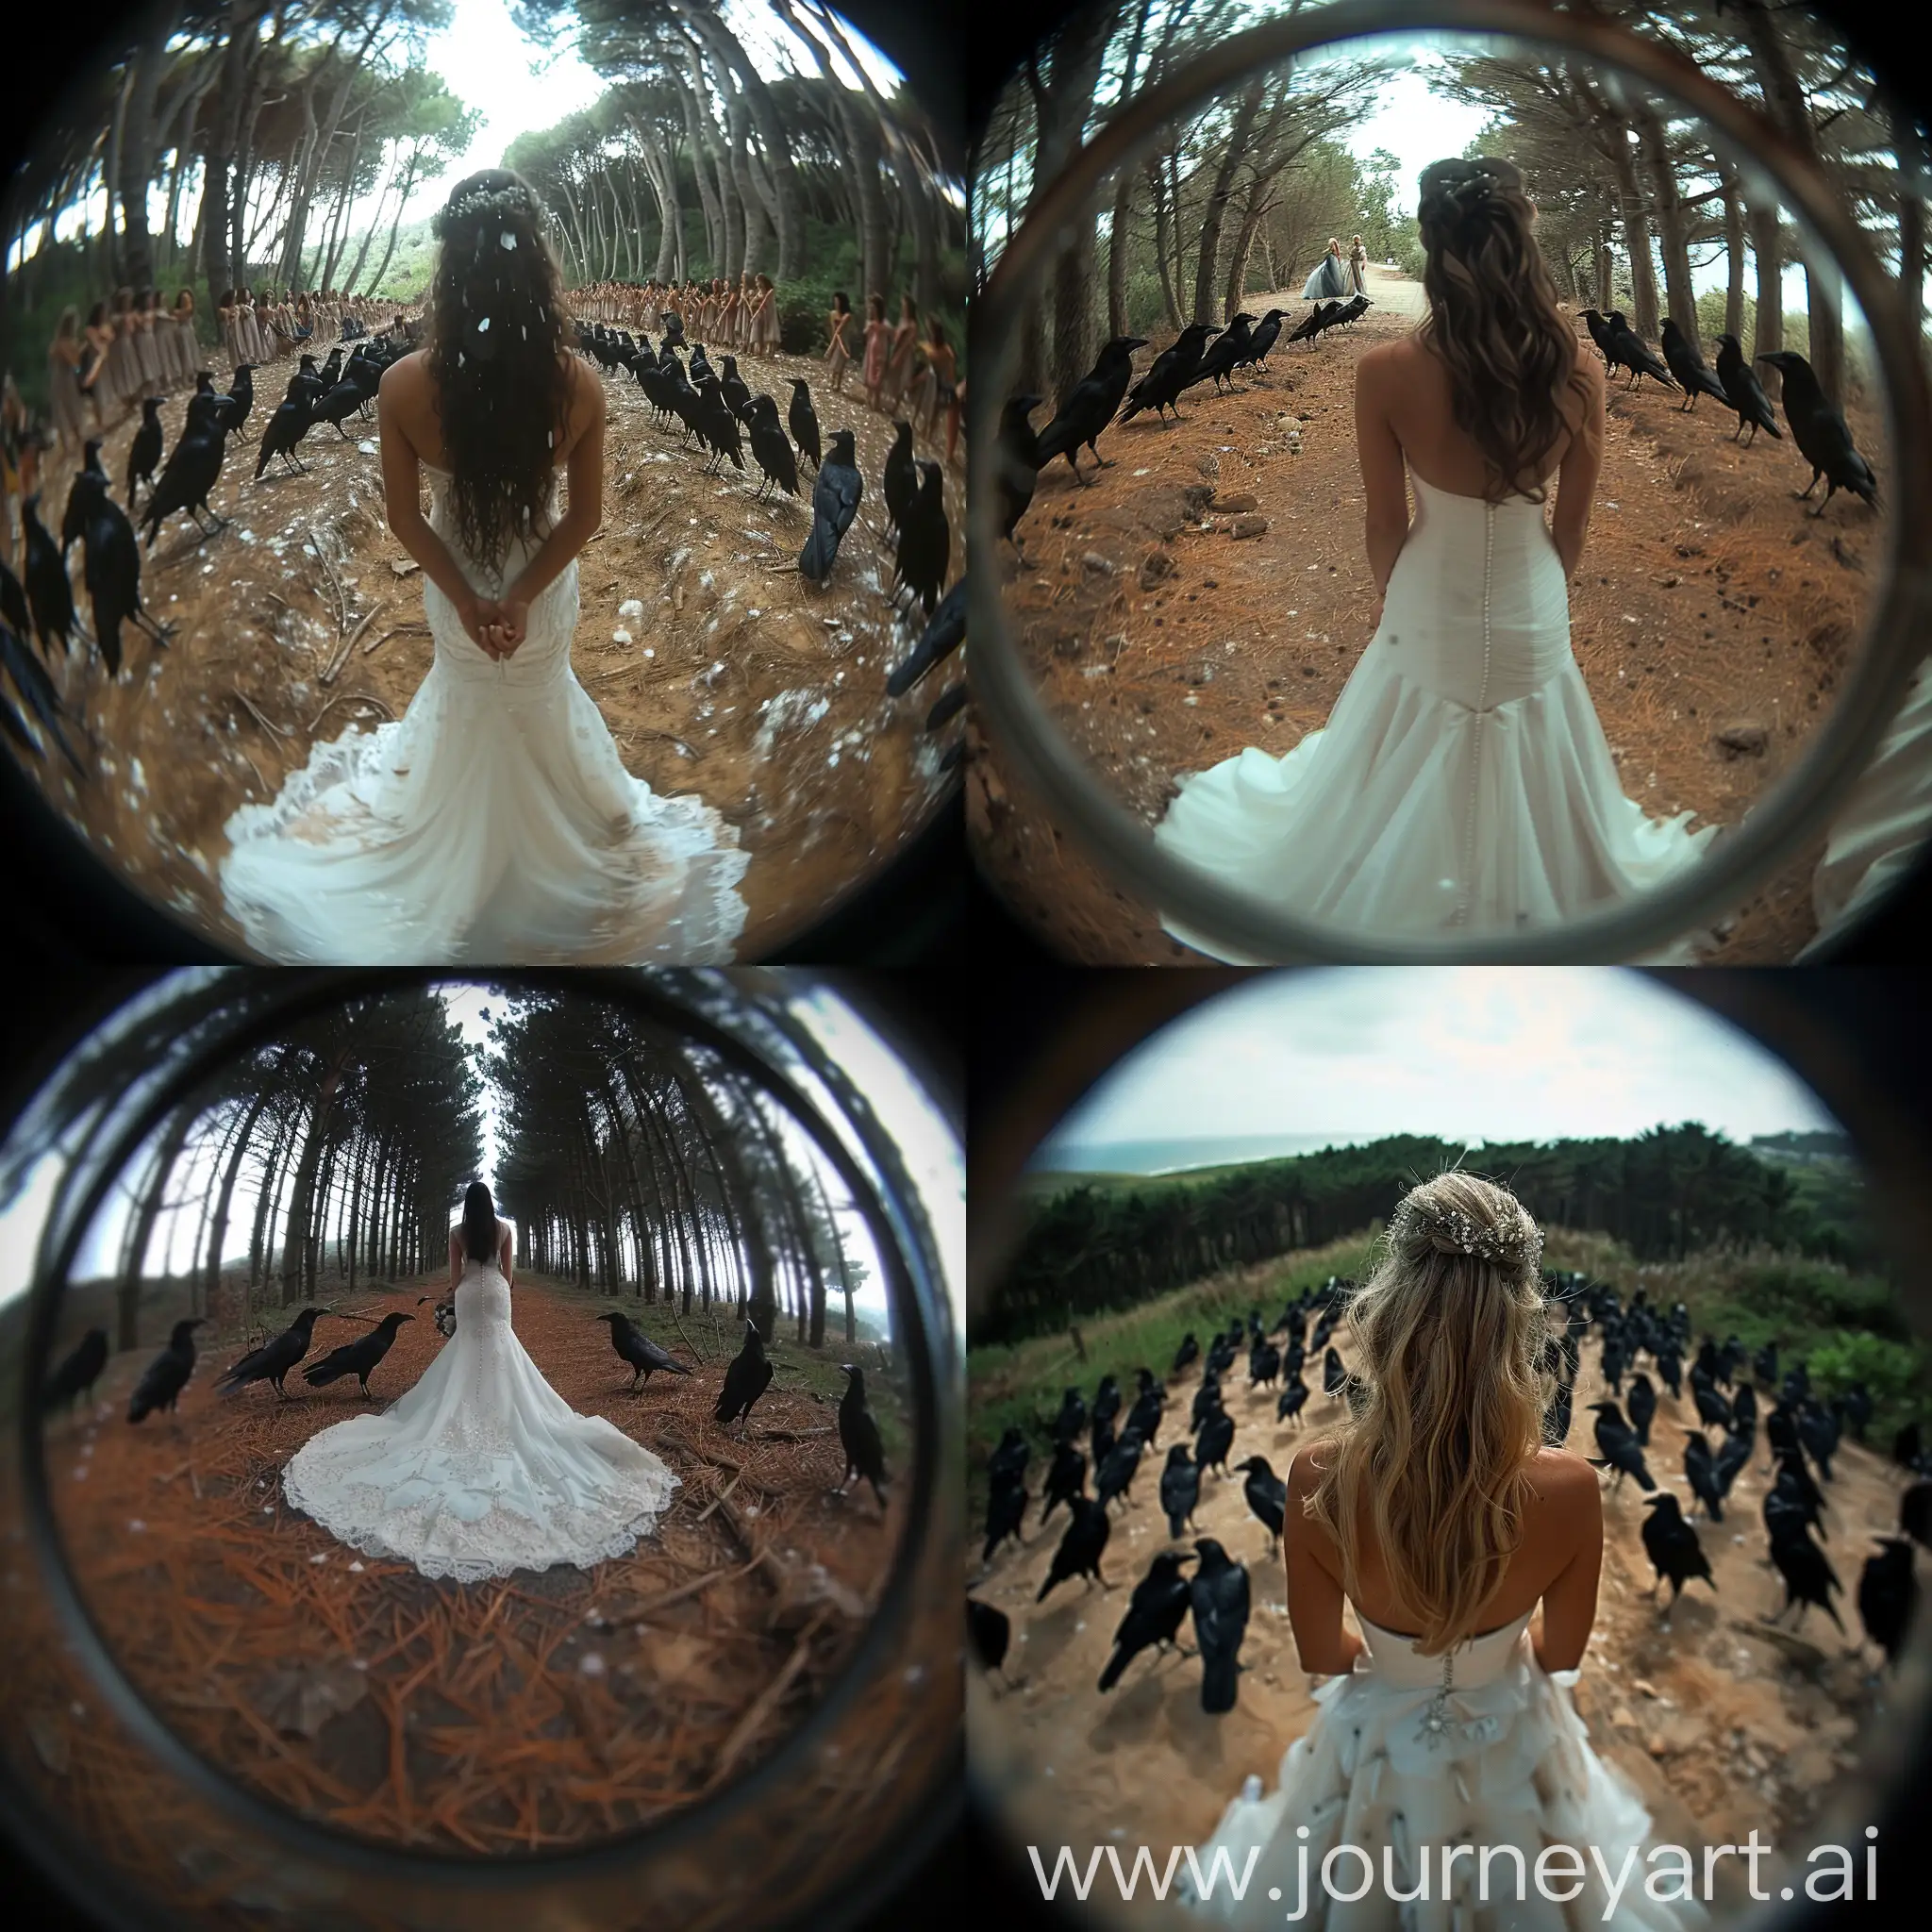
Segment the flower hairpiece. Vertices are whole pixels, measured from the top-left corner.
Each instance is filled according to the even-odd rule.
[[[1459,1253],[1498,1264],[1519,1265],[1531,1272],[1539,1265],[1543,1235],[1531,1217],[1521,1212],[1510,1225],[1480,1226],[1465,1212],[1455,1208],[1424,1208],[1406,1204],[1397,1212],[1395,1231],[1404,1239],[1424,1235]]]

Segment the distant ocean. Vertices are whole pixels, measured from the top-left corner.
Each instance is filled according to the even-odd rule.
[[[1359,1144],[1360,1138],[1327,1134],[1281,1134],[1228,1136],[1079,1145],[1050,1141],[1035,1156],[1028,1168],[1041,1174],[1132,1174],[1151,1176],[1299,1155],[1331,1147]]]

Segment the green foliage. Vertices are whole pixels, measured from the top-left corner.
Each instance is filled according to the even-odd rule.
[[[1415,1180],[1454,1164],[1460,1147],[1424,1137],[1408,1137],[1152,1180],[1131,1176],[1069,1179],[1042,1201],[975,1341],[1009,1340],[1059,1328],[1097,1310],[1125,1307],[1198,1279],[1333,1241],[1386,1216]],[[1876,1257],[1855,1170],[1839,1179],[1836,1192],[1805,1194],[1791,1162],[1765,1159],[1692,1123],[1635,1137],[1486,1146],[1474,1167],[1507,1182],[1544,1227],[1602,1230],[1645,1261],[1671,1260],[1717,1246],[1770,1246],[1812,1257],[1823,1272],[1801,1291],[1848,1306],[1838,1319],[1866,1324],[1868,1291],[1841,1285],[1832,1264]]]
[[[1860,1330],[1841,1329],[1808,1350],[1805,1360],[1815,1390],[1827,1397],[1843,1392],[1861,1381],[1874,1399],[1874,1429],[1882,1437],[1894,1431],[1916,1414],[1923,1403],[1927,1384],[1928,1357],[1924,1345],[1914,1340],[1899,1340]]]

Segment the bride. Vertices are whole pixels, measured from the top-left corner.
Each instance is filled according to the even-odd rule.
[[[569,653],[579,612],[577,555],[602,520],[604,402],[598,379],[570,349],[558,276],[538,199],[515,174],[489,169],[458,183],[439,216],[428,343],[384,372],[377,403],[389,526],[423,569],[434,662],[402,720],[319,744],[270,805],[243,805],[227,823],[231,850],[220,868],[225,902],[253,948],[273,960],[309,963],[712,963],[730,959],[747,910],[736,889],[748,862],[731,827],[695,796],[661,797],[625,770],[600,711],[574,676]],[[556,469],[567,469],[569,509],[555,515]],[[433,507],[425,521],[419,490],[427,470]]]
[[[449,1255],[457,1319],[454,1333],[415,1385],[380,1416],[361,1415],[319,1432],[290,1459],[283,1477],[287,1498],[341,1541],[372,1555],[409,1561],[425,1575],[468,1583],[561,1564],[586,1569],[626,1553],[665,1510],[678,1480],[660,1459],[601,1417],[577,1415],[548,1384],[510,1327],[513,1230],[496,1217],[488,1185],[476,1180],[466,1191],[461,1223],[450,1235]]]
[[[1303,1668],[1324,1676],[1310,1729],[1289,1748],[1272,1794],[1251,1776],[1197,1861],[1205,1880],[1226,1853],[1209,1895],[1190,1902],[1241,1926],[1378,1927],[1612,1927],[1664,1932],[1705,1923],[1689,1855],[1649,1845],[1652,1823],[1635,1788],[1593,1752],[1571,1697],[1594,1619],[1604,1535],[1597,1475],[1585,1460],[1542,1444],[1541,1367],[1547,1326],[1540,1275],[1541,1233],[1506,1189],[1454,1171],[1411,1190],[1391,1219],[1386,1257],[1350,1311],[1368,1400],[1335,1431],[1298,1453],[1289,1471],[1284,1534],[1289,1614]],[[1538,1858],[1550,1846],[1572,1847],[1547,1864],[1549,1890],[1537,1887]],[[1241,1904],[1227,1895],[1227,1859],[1238,1881],[1254,1855]],[[1329,1893],[1360,1890],[1373,1873],[1361,1901],[1331,1911]],[[1552,1902],[1575,1883],[1579,1857],[1585,1883],[1567,1907]],[[1343,1602],[1353,1606],[1362,1639],[1344,1629]],[[1477,1857],[1494,1847],[1485,1881]],[[1443,1856],[1462,1843],[1479,1856]]]
[[[1374,933],[1515,928],[1558,923],[1658,884],[1694,861],[1716,829],[1651,819],[1626,795],[1571,647],[1567,588],[1581,558],[1604,441],[1604,373],[1564,320],[1532,234],[1535,212],[1510,162],[1484,158],[1433,162],[1421,175],[1419,218],[1429,314],[1411,334],[1364,352],[1357,368],[1356,416],[1366,506],[1368,561],[1383,601],[1378,626],[1325,724],[1279,758],[1253,746],[1183,784],[1155,837],[1174,856],[1308,917]],[[1170,921],[1168,930],[1203,952],[1216,948]],[[1559,479],[1552,522],[1541,508],[1552,473]],[[1405,462],[1417,500],[1411,524],[1404,483]]]

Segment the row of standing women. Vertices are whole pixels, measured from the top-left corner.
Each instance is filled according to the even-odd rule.
[[[726,277],[714,278],[708,286],[690,279],[683,283],[595,283],[576,291],[575,301],[593,320],[647,330],[659,324],[664,313],[676,314],[688,338],[735,353],[778,355],[781,332],[775,286],[767,275],[741,275],[735,285]]]
[[[48,352],[50,417],[60,448],[76,452],[85,438],[112,426],[145,398],[192,386],[200,359],[193,293],[180,289],[173,307],[163,309],[161,292],[123,288],[110,303],[95,302],[82,325],[74,307],[63,311]]]

